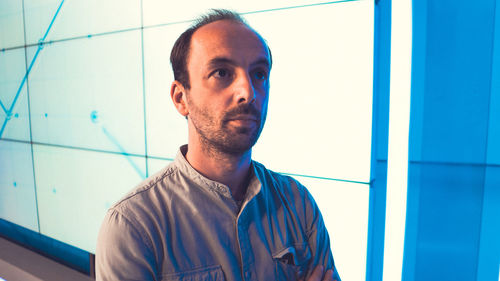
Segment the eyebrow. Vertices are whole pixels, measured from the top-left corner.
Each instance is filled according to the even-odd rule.
[[[252,66],[257,65],[263,64],[264,65],[269,69],[271,68],[269,60],[265,58],[261,58],[251,64]]]
[[[233,60],[229,58],[225,57],[214,57],[216,58],[212,58],[208,63],[208,67],[211,68],[212,68],[222,65],[220,64],[224,64],[237,65],[237,63]],[[269,69],[270,69],[270,64],[268,59],[264,58],[261,58],[251,63],[251,66],[263,64],[264,65]]]
[[[212,58],[208,63],[208,67],[211,68],[213,68],[218,66],[222,64],[225,64],[236,65],[236,62],[228,58],[224,57],[214,57],[216,58]]]

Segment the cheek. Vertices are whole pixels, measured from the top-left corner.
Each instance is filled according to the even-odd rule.
[[[261,109],[263,113],[267,112],[268,104],[269,100],[269,96],[268,92],[262,93],[260,103]]]
[[[268,105],[268,99],[266,98],[263,102],[261,106],[261,115],[262,123],[264,123],[267,117]]]
[[[216,107],[213,107],[209,105],[204,109],[206,110],[205,114],[206,116],[209,120],[208,121],[214,124],[218,124],[221,123],[222,118],[224,117],[225,113],[226,112],[221,109]]]
[[[266,103],[265,107],[262,108],[262,112],[261,114],[262,116],[262,120],[266,120],[267,116],[267,112],[268,108]]]

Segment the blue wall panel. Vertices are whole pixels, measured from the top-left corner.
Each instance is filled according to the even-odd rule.
[[[420,192],[418,225],[415,267],[416,267],[415,280],[474,280],[477,267],[478,249],[481,218],[482,188],[484,181],[484,167],[464,165],[432,164],[412,164],[409,169],[420,169]]]
[[[492,142],[498,122],[493,111],[497,106],[492,102],[498,94],[494,86],[497,79],[493,73],[495,67],[494,56],[495,26],[496,0],[481,1],[472,5],[470,1],[413,1],[413,12],[412,98],[411,102],[408,191],[403,280],[498,280],[498,253],[500,249],[497,242],[499,235],[498,218],[500,198],[496,197],[498,186],[497,167],[490,164],[500,144]]]
[[[422,142],[423,147],[421,156],[423,161],[434,161],[472,163],[484,163],[486,148],[485,144],[488,126],[488,115],[491,73],[491,63],[493,24],[495,9],[495,0],[481,1],[481,5],[471,5],[471,1],[448,1],[428,1],[427,12],[427,35],[426,58],[425,81],[424,128]]]
[[[500,93],[500,16],[498,15],[500,8],[500,0],[497,0],[496,11],[497,15],[495,18],[495,25],[494,30],[495,30],[493,46],[492,64],[490,105],[489,112],[490,116],[489,120],[487,162],[489,164],[500,165]]]
[[[499,280],[500,249],[500,193],[500,166],[488,166],[486,169],[484,191],[482,215],[480,245],[479,251],[478,270],[477,280]]]
[[[373,100],[371,168],[370,183],[370,194],[367,260],[366,280],[373,281],[382,280],[383,276],[384,246],[386,209],[387,177],[389,114],[390,75],[391,35],[391,15],[392,0],[382,0],[376,2],[375,10],[374,37],[374,61]]]

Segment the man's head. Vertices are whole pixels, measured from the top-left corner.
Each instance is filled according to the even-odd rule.
[[[211,13],[204,16],[178,38],[171,53],[171,59],[175,80],[172,85],[171,94],[174,104],[179,112],[188,118],[190,140],[195,137],[204,148],[215,149],[221,152],[232,154],[241,154],[250,150],[258,138],[262,129],[266,118],[269,89],[269,77],[271,66],[271,59],[269,49],[262,37],[247,25],[238,14],[223,10],[215,10]]]
[[[215,9],[209,13],[202,16],[195,20],[194,24],[182,33],[176,41],[171,51],[170,58],[175,80],[183,84],[184,88],[190,89],[189,77],[187,67],[187,62],[189,54],[192,35],[198,29],[203,26],[219,20],[229,20],[247,25],[246,24],[245,20],[238,14],[229,10]]]

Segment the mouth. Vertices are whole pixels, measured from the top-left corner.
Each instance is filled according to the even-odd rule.
[[[258,125],[258,120],[255,116],[251,115],[238,115],[227,119],[227,124],[231,127],[238,129],[243,129],[247,130],[253,128],[257,129],[256,128],[260,125]]]
[[[253,122],[257,122],[257,118],[255,116],[251,115],[239,115],[227,119],[227,121],[236,121]]]

